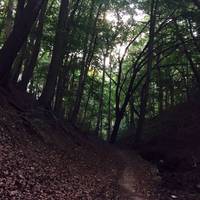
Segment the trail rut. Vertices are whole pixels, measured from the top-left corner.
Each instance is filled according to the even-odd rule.
[[[121,158],[123,163],[124,163],[124,169],[119,179],[120,192],[121,196],[120,195],[120,200],[148,200],[153,198],[151,198],[152,188],[152,182],[153,178],[152,178],[155,174],[153,167],[148,163],[142,159],[136,153],[132,153],[132,157],[128,152],[124,151],[119,151],[118,153]]]

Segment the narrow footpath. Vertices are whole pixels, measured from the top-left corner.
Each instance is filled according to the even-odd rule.
[[[158,184],[160,180],[160,178],[158,175],[156,167],[153,166],[149,163],[144,160],[138,155],[134,152],[130,152],[121,150],[118,153],[124,165],[124,169],[119,179],[120,191],[120,200],[156,200],[160,199],[158,193],[154,190],[156,190],[156,184]]]

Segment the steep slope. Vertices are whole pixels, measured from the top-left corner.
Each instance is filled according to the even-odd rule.
[[[117,194],[118,186],[117,182],[119,169],[115,167],[120,165],[116,162],[115,156],[105,144],[103,150],[80,135],[71,127],[66,128],[50,113],[40,108],[35,108],[36,103],[33,98],[16,90],[11,91],[8,93],[1,88],[0,99],[0,181],[0,199],[43,199],[104,199],[117,199]]]
[[[200,123],[200,104],[197,98],[192,101],[180,104],[166,111],[160,116],[158,116],[153,119],[147,121],[143,137],[143,141],[137,150],[144,159],[149,161],[158,167],[161,180],[160,184],[157,185],[157,194],[160,194],[159,200],[177,199],[186,200],[196,200],[200,199]],[[133,152],[134,130],[129,130],[127,135],[119,141],[119,146],[126,150]]]
[[[148,139],[142,146],[140,150],[141,155],[146,159],[155,163],[156,163],[160,171],[162,178],[162,182],[163,186],[173,192],[178,194],[179,198],[184,199],[181,195],[185,196],[189,199],[200,199],[199,193],[200,189],[199,182],[200,184],[200,144],[199,146],[200,138],[200,104],[198,101],[194,101],[181,104],[165,112],[161,115],[149,121],[146,127],[146,134]]]
[[[109,146],[104,142],[92,137],[69,124],[64,124],[55,117],[53,113],[40,107],[35,99],[31,95],[20,92],[17,88],[13,88],[8,92],[0,88],[0,199],[7,199],[11,200],[18,199],[44,199],[89,200],[165,200],[177,198],[184,200],[196,200],[200,198],[199,194],[194,189],[198,189],[199,167],[198,163],[190,170],[184,171],[185,176],[181,173],[169,173],[165,171],[159,174],[155,167],[148,162],[143,160],[136,152],[118,149]],[[171,151],[177,152],[177,148],[181,149],[176,140],[167,139],[163,140],[164,135],[156,137],[146,143],[146,148],[142,149],[142,155],[152,161],[152,156],[159,159],[153,161],[157,161],[167,155],[173,155]],[[162,124],[160,119],[154,119],[151,123],[151,131],[161,130]],[[171,119],[174,123],[175,118],[170,117],[174,110],[163,116],[162,120]],[[194,111],[189,108],[187,112],[198,113],[197,108],[193,103]],[[173,166],[168,160],[164,160],[165,167]],[[171,131],[174,124],[170,122],[166,127],[165,132],[168,127]],[[187,149],[194,147],[190,141]],[[171,148],[163,147],[171,142]],[[170,138],[175,135],[168,134],[166,138]],[[190,155],[187,150],[187,154],[179,154],[182,156]],[[177,107],[177,116],[181,110]],[[162,154],[161,158],[156,156]],[[189,114],[188,118],[192,119]],[[195,117],[195,121],[199,119]]]
[[[175,161],[176,169],[181,170],[187,170],[200,164],[200,148],[199,144],[200,138],[200,106],[199,102],[192,102],[184,103],[177,106],[157,117],[148,122],[146,129],[146,135],[154,136],[143,145],[144,154],[146,148],[147,152],[151,153],[152,159],[161,159],[165,161]],[[155,156],[155,158],[152,157]]]

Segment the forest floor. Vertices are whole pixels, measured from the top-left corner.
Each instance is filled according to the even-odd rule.
[[[159,195],[158,195],[156,190],[157,186],[158,183],[159,185],[160,178],[158,175],[156,167],[152,165],[144,160],[136,153],[132,151],[130,151],[118,150],[118,154],[121,158],[121,162],[122,162],[124,166],[123,171],[119,179],[119,184],[121,189],[120,192],[121,196],[120,197],[121,200],[125,199],[129,200],[145,200],[149,199],[153,200],[157,200]]]
[[[147,121],[145,129],[143,144],[140,147],[138,151],[142,157],[157,166],[158,170],[158,174],[160,177],[160,183],[156,187],[158,196],[160,193],[160,196],[155,198],[162,200],[180,199],[183,200],[200,200],[200,147],[199,143],[200,139],[200,106],[199,99],[194,99],[193,101],[180,104],[167,110],[161,115]],[[120,145],[126,149],[131,149],[132,147],[131,141],[133,141],[133,130],[130,130],[130,134],[121,140]]]
[[[199,170],[196,168],[196,172],[190,171],[185,173],[179,172],[181,173],[173,172],[164,172],[160,173],[156,166],[143,159],[139,154],[133,151],[119,150],[119,155],[124,166],[123,171],[119,179],[120,193],[120,200],[171,200],[175,199],[180,200],[200,200],[200,191],[198,188],[194,189],[194,182],[189,179],[194,179],[194,175],[199,177]]]
[[[135,152],[112,147],[103,142],[91,137],[77,129],[69,125],[65,126],[50,112],[38,107],[36,109],[30,106],[30,101],[29,96],[22,94],[9,94],[2,90],[0,93],[0,200],[47,200],[64,200],[62,199],[71,200],[168,200],[174,199],[187,200],[200,200],[199,192],[192,194],[187,192],[166,188],[156,167],[143,159]]]

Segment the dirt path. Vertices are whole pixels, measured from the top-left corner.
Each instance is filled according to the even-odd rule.
[[[132,152],[131,153],[127,151],[119,151],[118,153],[121,158],[123,163],[124,163],[124,170],[119,180],[119,184],[121,189],[120,194],[121,192],[120,200],[148,200],[152,199],[156,200],[155,197],[152,198],[154,188],[153,190],[155,180],[157,177],[156,173],[156,169],[149,164],[149,163],[145,161],[139,156],[136,153]]]

